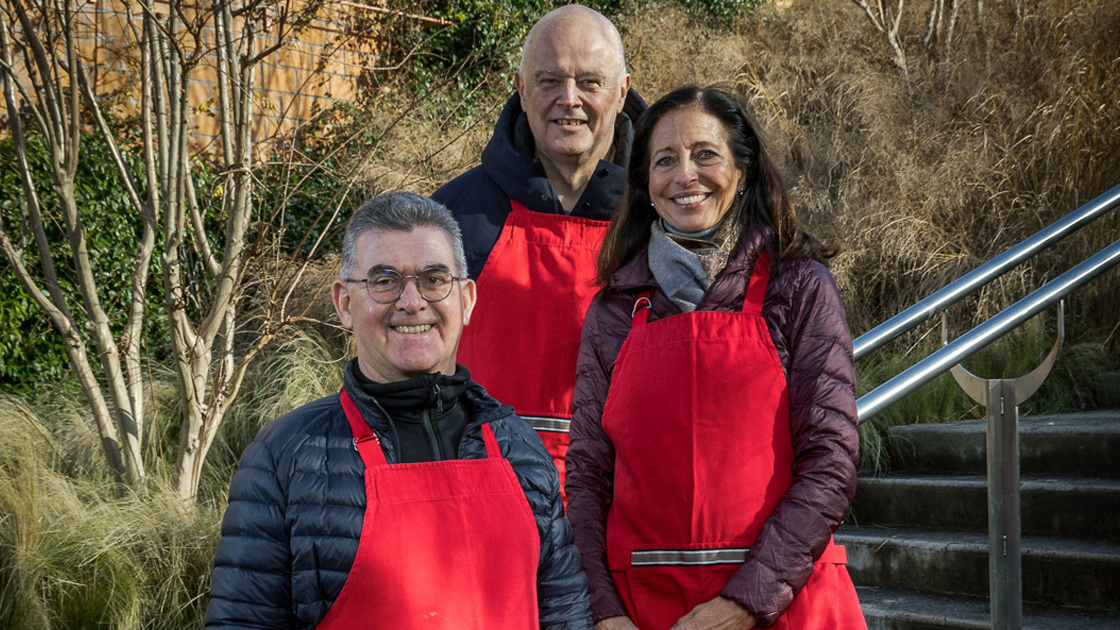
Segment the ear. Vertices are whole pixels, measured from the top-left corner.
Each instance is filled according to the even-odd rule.
[[[344,282],[340,279],[336,279],[332,285],[332,301],[343,328],[352,329],[353,321],[352,315],[350,310],[351,302],[350,288],[348,283]]]
[[[620,96],[618,106],[618,111],[620,114],[623,110],[628,92],[631,86],[631,75],[627,72],[623,77],[620,83]],[[636,124],[636,119],[633,123]]]
[[[524,90],[525,86],[521,77],[520,70],[516,70],[514,74],[515,89],[519,96],[523,110],[525,107],[525,101],[526,99]]]
[[[468,279],[461,281],[461,289],[463,312],[463,326],[469,325],[471,315],[477,299],[477,286],[474,280]]]

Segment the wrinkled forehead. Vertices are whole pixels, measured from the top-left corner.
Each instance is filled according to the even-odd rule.
[[[547,24],[538,24],[531,34],[524,49],[521,70],[524,75],[531,75],[539,71],[561,71],[618,75],[624,67],[623,53],[621,43],[609,22],[580,14],[554,20]]]

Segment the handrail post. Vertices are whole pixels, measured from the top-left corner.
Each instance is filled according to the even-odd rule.
[[[989,572],[991,623],[992,630],[1020,630],[1022,626],[1022,577],[1019,472],[1018,408],[1014,380],[994,379],[989,382],[989,403],[987,426],[988,460],[987,465],[989,512]]]
[[[986,436],[989,533],[989,588],[991,629],[996,630],[1022,630],[1022,563],[1019,446],[1019,403],[1033,395],[1049,375],[1060,351],[1064,336],[1064,301],[1058,301],[1057,340],[1047,357],[1029,374],[1013,379],[984,379],[976,376],[959,364],[950,369],[955,380],[969,397],[987,408]],[[947,343],[947,323],[942,317],[942,341]]]

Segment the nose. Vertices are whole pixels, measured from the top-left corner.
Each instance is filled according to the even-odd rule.
[[[567,109],[573,109],[579,107],[581,103],[579,96],[579,92],[575,78],[569,78],[563,81],[558,98],[558,104]]]
[[[419,281],[416,277],[408,276],[403,279],[402,293],[395,304],[396,308],[404,310],[408,312],[413,312],[421,309],[428,303],[422,297],[419,290]]]
[[[698,170],[696,165],[691,159],[681,159],[676,170],[675,177],[678,184],[687,185],[697,181],[698,177]]]

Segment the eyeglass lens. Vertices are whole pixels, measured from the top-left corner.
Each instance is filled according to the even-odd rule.
[[[445,299],[450,293],[454,277],[448,272],[440,270],[425,271],[414,275],[403,275],[395,271],[382,269],[371,271],[367,280],[367,287],[372,298],[381,303],[389,303],[398,299],[403,293],[405,284],[409,278],[415,280],[419,292],[424,301],[435,302]]]

